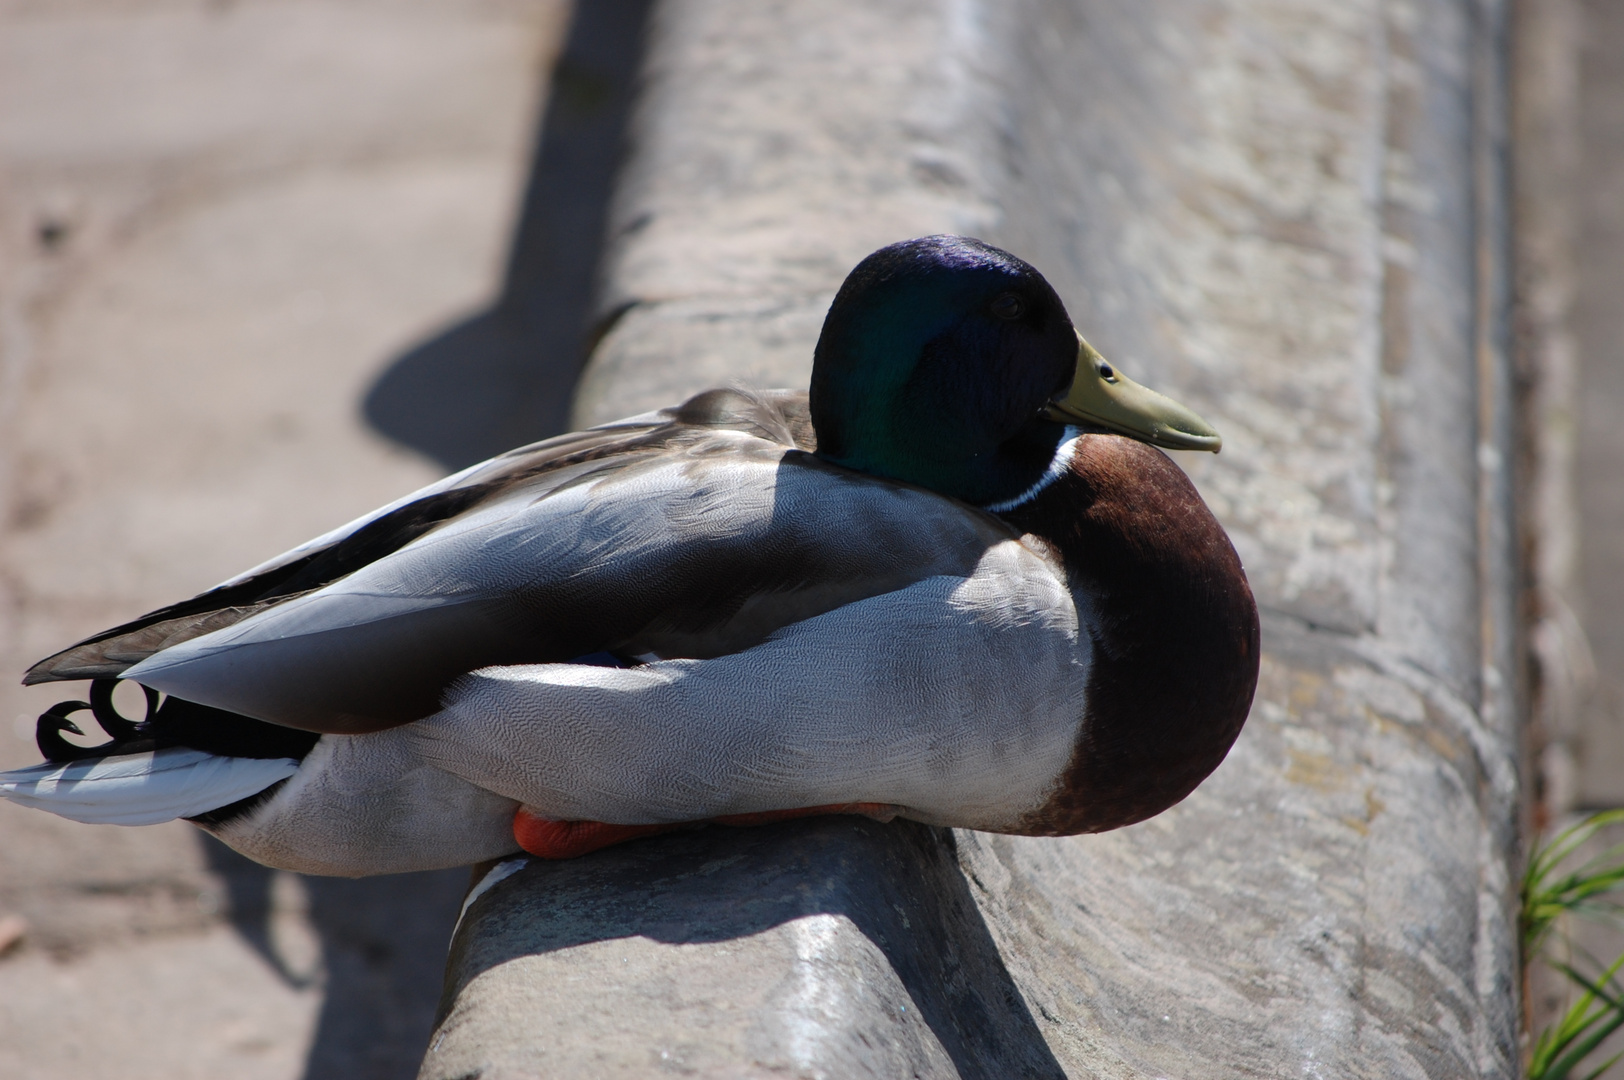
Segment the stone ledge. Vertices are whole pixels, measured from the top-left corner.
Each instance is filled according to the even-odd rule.
[[[1222,768],[1185,803],[1149,822],[1100,837],[1025,839],[842,822],[705,832],[613,850],[564,866],[533,865],[474,903],[452,949],[444,1014],[422,1076],[639,1075],[686,1069],[709,1075],[951,1076],[1508,1076],[1517,1073],[1517,997],[1512,912],[1517,787],[1509,484],[1510,437],[1506,351],[1498,4],[1212,0],[822,3],[667,0],[656,12],[632,154],[618,190],[602,311],[616,313],[588,368],[577,419],[627,414],[728,377],[804,386],[820,305],[854,261],[884,242],[932,232],[971,232],[1016,251],[1048,274],[1090,339],[1128,371],[1189,401],[1225,431],[1225,454],[1184,464],[1231,531],[1265,610],[1263,682],[1247,730]]]

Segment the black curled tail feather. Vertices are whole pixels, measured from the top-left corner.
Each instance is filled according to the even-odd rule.
[[[73,700],[58,703],[39,716],[36,726],[36,743],[44,757],[51,762],[65,762],[118,754],[138,753],[155,748],[150,737],[144,735],[141,728],[155,717],[160,697],[159,692],[142,685],[145,698],[145,711],[141,721],[133,721],[119,713],[112,699],[117,679],[98,679],[91,682],[89,701]],[[80,711],[89,711],[111,741],[97,746],[81,746],[68,741],[61,735],[64,731],[83,736],[84,732],[70,717]]]
[[[64,731],[83,736],[84,732],[80,726],[69,718],[73,713],[92,708],[88,702],[75,700],[58,702],[39,716],[36,725],[36,743],[43,756],[50,762],[67,762],[88,757],[102,756],[106,751],[99,747],[84,747],[69,742],[61,736]]]
[[[302,759],[320,738],[320,734],[284,727],[171,696],[163,699],[157,690],[144,686],[145,713],[139,722],[123,716],[113,704],[112,696],[119,679],[108,678],[92,680],[88,701],[71,700],[58,703],[39,716],[36,726],[36,742],[45,759],[54,763],[117,755],[138,754],[173,746],[187,747],[223,757]],[[85,734],[70,716],[88,710],[111,741],[90,748],[69,742],[62,733]]]

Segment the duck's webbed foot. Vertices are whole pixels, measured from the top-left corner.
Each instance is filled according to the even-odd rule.
[[[639,838],[712,824],[735,826],[755,826],[804,817],[838,814],[857,814],[884,822],[894,819],[899,808],[890,804],[855,802],[732,815],[723,815],[697,822],[641,825],[620,825],[589,821],[560,821],[541,818],[522,806],[516,811],[513,826],[515,841],[529,854],[548,859],[566,859]]]
[[[545,859],[565,859],[577,857],[600,849],[644,837],[694,827],[686,824],[619,825],[592,821],[557,821],[536,816],[521,806],[515,813],[513,828],[515,841],[528,853]]]
[[[73,700],[61,702],[51,707],[39,716],[36,725],[36,744],[48,762],[65,762],[101,757],[116,753],[138,753],[152,748],[142,736],[141,725],[153,716],[160,698],[158,691],[142,686],[145,697],[145,713],[141,721],[133,721],[119,713],[113,702],[113,693],[119,679],[95,679],[91,684],[89,701]],[[82,746],[63,738],[63,731],[82,736],[84,732],[69,716],[87,709],[112,741],[96,746]]]

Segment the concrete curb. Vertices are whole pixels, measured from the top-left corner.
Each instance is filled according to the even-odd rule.
[[[1581,36],[1580,6],[1572,0],[1521,0],[1516,4],[1514,37],[1517,308],[1517,372],[1523,403],[1523,531],[1528,547],[1526,601],[1532,671],[1530,690],[1531,743],[1540,798],[1531,801],[1554,820],[1579,802],[1576,755],[1583,701],[1594,685],[1594,664],[1579,614],[1579,517],[1576,487],[1580,366],[1572,320],[1577,289],[1575,257],[1576,202],[1580,150],[1578,73]]]
[[[1186,802],[1151,822],[1110,834],[1049,841],[833,820],[759,830],[713,830],[516,872],[473,904],[452,946],[443,1019],[422,1069],[423,1078],[658,1074],[886,1076],[1512,1076],[1518,1071],[1514,896],[1518,793],[1505,140],[1504,10],[1498,0],[1325,4],[1312,0],[1070,0],[777,3],[669,0],[656,7],[632,154],[617,192],[600,340],[576,403],[579,424],[634,412],[728,378],[803,386],[819,319],[844,271],[876,245],[925,232],[970,232],[1014,250],[1046,272],[1091,340],[1132,374],[1190,401],[1226,433],[1223,457],[1183,463],[1232,533],[1265,611],[1263,682],[1247,729],[1228,761]]]

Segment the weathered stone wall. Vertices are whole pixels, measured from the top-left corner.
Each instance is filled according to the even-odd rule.
[[[1515,953],[1511,913],[1517,793],[1503,148],[1502,12],[1496,0],[1143,0],[884,0],[668,0],[656,7],[631,155],[616,196],[598,343],[576,404],[578,423],[605,421],[725,380],[804,386],[821,315],[848,267],[879,244],[930,232],[968,232],[1012,249],[1046,272],[1091,340],[1132,375],[1174,393],[1213,420],[1227,440],[1218,459],[1181,459],[1232,534],[1265,612],[1263,679],[1248,727],[1223,767],[1186,802],[1150,822],[1110,834],[1050,841],[835,820],[660,839],[565,864],[529,863],[474,902],[452,948],[443,1021],[424,1064],[424,1078],[657,1074],[884,1076],[1508,1076],[1517,1073]]]

